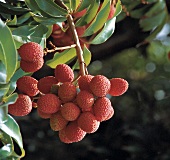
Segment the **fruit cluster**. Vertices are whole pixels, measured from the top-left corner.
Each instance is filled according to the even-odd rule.
[[[109,80],[105,76],[101,75],[91,76],[93,75],[84,75],[80,77],[77,81],[74,81],[74,72],[68,65],[64,64],[58,64],[55,69],[54,76],[49,76],[42,78],[38,81],[30,76],[25,76],[18,79],[17,84],[17,88],[22,94],[20,93],[16,103],[9,105],[9,113],[14,115],[19,116],[27,115],[31,111],[33,103],[30,98],[38,95],[37,106],[37,112],[40,117],[46,119],[50,118],[50,125],[52,130],[59,132],[59,137],[62,142],[66,143],[70,143],[77,142],[83,139],[87,133],[93,133],[97,131],[101,122],[108,120],[114,115],[114,110],[112,106],[111,101],[106,97],[108,93],[112,96],[119,96],[126,92],[128,88],[128,82],[121,78],[113,78]]]

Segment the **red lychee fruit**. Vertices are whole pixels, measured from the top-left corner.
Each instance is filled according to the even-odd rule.
[[[65,82],[69,82],[73,81],[74,77],[74,75],[73,71],[68,65],[64,64],[60,64],[56,66],[55,71],[55,76],[58,81],[64,83]]]
[[[66,132],[65,134],[66,127],[64,128],[63,129],[59,131],[59,138],[61,142],[67,143],[68,144],[73,142],[66,137]]]
[[[91,92],[89,85],[90,82],[94,76],[90,75],[85,75],[81,76],[78,80],[79,89],[81,90],[85,90],[89,92]]]
[[[62,115],[65,119],[69,121],[73,121],[77,119],[80,114],[80,110],[78,106],[71,102],[70,102],[63,104],[63,105],[60,110]]]
[[[21,59],[20,64],[21,69],[26,72],[35,72],[42,68],[42,67],[44,63],[44,60],[45,59],[41,58],[36,61],[31,62],[27,61]]]
[[[102,97],[98,98],[95,102],[95,103],[93,107],[93,111],[94,115],[95,116],[97,120],[101,122],[106,120],[110,113],[112,109],[111,101],[106,97]]]
[[[10,104],[8,107],[8,111],[11,115],[16,116],[25,116],[29,114],[31,112],[32,108],[32,102],[29,96],[22,94],[18,94],[18,97],[15,103],[14,104]]]
[[[51,115],[50,120],[50,126],[52,130],[56,131],[63,130],[61,129],[65,128],[66,124],[67,126],[68,121],[69,120],[67,120],[62,116],[60,111],[58,112],[57,112]]]
[[[50,94],[46,94],[40,97],[37,102],[38,110],[40,110],[40,111],[45,113],[50,114],[57,112],[60,108],[61,106],[61,102],[57,96],[53,94],[49,93]]]
[[[93,77],[89,85],[91,90],[94,95],[98,97],[102,97],[106,96],[106,93],[107,95],[110,89],[111,84],[110,83],[109,78],[108,80],[105,76],[101,75],[96,75],[98,76]]]
[[[73,15],[75,18],[79,18],[86,14],[87,10],[86,8],[81,11],[73,13]]]
[[[71,122],[67,125],[65,130],[65,134],[68,139],[73,142],[79,142],[80,141],[85,137],[86,133],[85,131],[84,131],[78,126],[77,121],[73,121]]]
[[[21,58],[22,59],[26,61],[33,62],[38,60],[42,58],[43,58],[44,54],[43,49],[38,43],[34,42],[30,42],[23,44],[18,50],[18,52]]]
[[[113,107],[110,107],[109,111],[109,115],[107,117],[104,121],[106,121],[112,118],[114,114],[114,110]]]
[[[109,93],[111,96],[119,96],[123,94],[127,91],[128,87],[128,83],[125,79],[119,78],[113,78],[110,80],[111,84],[111,85]]]
[[[17,86],[18,90],[25,94],[27,94],[29,96],[34,96],[38,94],[39,92],[37,85],[38,81],[34,78],[30,76],[24,76],[20,78],[17,80]]]
[[[45,113],[41,111],[37,108],[37,112],[39,116],[40,117],[44,119],[49,119],[51,116],[51,114]]]
[[[87,111],[91,110],[92,107],[94,103],[94,98],[93,94],[88,92],[89,91],[84,90],[82,91],[81,91],[77,94],[76,101],[79,107],[82,108],[83,111]]]
[[[45,94],[50,93],[52,85],[55,84],[59,83],[58,82],[57,79],[53,76],[47,76],[43,78],[42,78],[39,80],[37,85],[40,92],[44,93]]]
[[[66,103],[67,102],[73,101],[75,98],[77,93],[75,85],[74,85],[70,82],[66,82],[64,83],[59,87],[58,91],[58,95],[61,100]]]
[[[83,130],[88,133],[92,133],[96,132],[99,127],[100,123],[100,122],[96,120],[95,116],[90,112],[82,112],[77,121],[78,122],[78,126]]]

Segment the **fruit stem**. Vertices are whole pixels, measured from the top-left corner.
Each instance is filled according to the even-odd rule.
[[[67,20],[73,35],[73,38],[76,45],[76,51],[79,64],[80,70],[80,75],[86,75],[86,65],[84,61],[83,52],[82,48],[81,47],[79,39],[75,26],[74,21],[71,15],[69,13],[67,16]]]

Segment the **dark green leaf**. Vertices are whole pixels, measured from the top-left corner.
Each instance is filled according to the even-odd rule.
[[[1,148],[0,149],[0,157],[3,159],[1,160],[6,159],[10,156],[10,155],[12,152],[12,145],[11,144],[7,144],[5,145]]]
[[[71,5],[71,9],[74,10],[76,10],[80,3],[80,0],[70,0]]]
[[[1,104],[0,106],[0,129],[2,124],[3,123],[7,121],[7,119],[8,107],[7,106],[1,107]],[[1,101],[1,103],[2,103],[2,102]]]
[[[59,64],[66,63],[68,62],[76,56],[76,50],[75,48],[71,48],[71,49],[64,50],[63,52],[59,53],[58,52],[56,53],[55,54],[53,58],[53,59],[47,61],[46,64],[52,68],[54,68]]]
[[[6,79],[7,77],[5,65],[1,62],[3,61],[0,61],[0,84],[6,84]],[[1,57],[1,53],[0,55]],[[0,57],[0,59],[1,59],[1,58]]]
[[[10,29],[4,24],[2,20],[0,20],[0,40],[1,48],[0,46],[1,50],[0,48],[0,54],[3,54],[3,62],[6,68],[7,77],[6,81],[8,82],[13,75],[16,69],[17,65],[17,60],[18,58],[16,49],[12,35]],[[6,40],[8,40],[8,44],[7,42]],[[1,55],[0,57],[2,57]]]
[[[9,87],[11,85],[7,84],[0,84],[0,102],[2,98],[5,94],[6,96],[7,91],[8,93]]]
[[[16,25],[17,23],[17,16],[15,15],[13,19],[14,20],[8,20],[7,23],[8,27],[10,25]]]
[[[84,10],[86,8],[88,8],[91,4],[92,0],[82,0],[82,3],[81,1],[79,8],[78,6],[77,12]]]
[[[31,14],[30,13],[26,13],[22,15],[23,16],[18,17],[17,21],[17,25],[20,25],[27,21],[31,16]]]

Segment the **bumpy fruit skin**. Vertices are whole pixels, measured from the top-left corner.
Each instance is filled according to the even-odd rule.
[[[87,111],[91,110],[92,107],[94,103],[94,98],[93,94],[92,94],[87,91],[83,90],[84,91],[81,91],[77,94],[76,101],[79,107],[82,108],[83,111]]]
[[[39,92],[38,87],[37,89],[37,85],[38,81],[34,78],[30,76],[24,76],[20,78],[17,80],[17,86],[18,90],[25,94],[27,94],[29,96],[34,96],[38,94]]]
[[[88,133],[92,133],[96,132],[99,127],[100,123],[100,122],[96,120],[95,116],[90,112],[82,112],[77,121],[78,122],[78,126],[83,130]]]
[[[79,142],[80,141],[85,137],[86,133],[85,131],[84,131],[78,126],[77,121],[73,121],[71,122],[67,125],[65,130],[65,134],[68,139],[73,142]]]
[[[58,92],[58,94],[59,98],[63,101],[62,102],[66,103],[67,102],[73,101],[75,98],[77,93],[75,85],[74,85],[70,82],[66,82],[64,83],[59,87]]]
[[[119,96],[123,94],[127,91],[128,87],[128,83],[125,79],[119,78],[113,78],[109,81],[111,82],[111,87],[109,93],[109,94],[113,96]]]
[[[108,80],[105,76],[101,75],[96,75],[98,76],[93,77],[89,85],[90,85],[90,88],[93,94],[98,97],[102,97],[106,96],[106,93],[107,95],[110,89],[111,84],[110,83],[109,78]]]
[[[109,115],[110,111],[112,107],[111,102],[107,97],[100,97],[102,98],[98,98],[95,102],[95,103],[93,107],[93,111],[94,115],[95,116],[97,120],[101,122],[106,120]]]
[[[38,82],[37,86],[38,86],[39,91],[45,94],[50,93],[52,85],[55,84],[59,83],[58,82],[57,79],[53,76],[46,76],[48,77],[41,78]]]
[[[60,109],[61,105],[61,102],[57,96],[53,94],[49,93],[50,94],[46,94],[40,97],[37,102],[38,109],[42,112],[49,114],[51,114],[56,112]]]
[[[66,132],[65,134],[66,126],[65,128],[59,131],[59,138],[61,142],[68,144],[72,143],[73,142],[66,137]]]
[[[108,116],[107,117],[104,121],[106,121],[112,118],[114,114],[114,108],[112,107],[110,107]]]
[[[11,115],[16,116],[25,116],[29,114],[31,112],[32,108],[32,102],[29,96],[23,94],[19,94],[17,99],[15,103],[14,104],[10,104],[8,107],[8,111]]]
[[[44,56],[43,49],[38,43],[33,42],[29,42],[24,44],[18,49],[18,52],[21,58],[22,59],[26,61],[33,62],[38,60]]]
[[[80,114],[80,110],[78,106],[71,102],[70,102],[63,104],[63,105],[60,110],[62,115],[65,119],[69,121],[73,121],[77,119]]]
[[[39,116],[40,117],[44,119],[49,119],[51,116],[51,114],[45,113],[41,111],[37,108],[37,112]]]
[[[58,81],[64,83],[65,82],[69,82],[73,81],[74,77],[74,75],[73,71],[68,65],[64,64],[60,64],[56,66],[55,71],[55,76]]]
[[[44,63],[44,59],[42,58],[41,58],[36,61],[32,62],[26,61],[21,59],[20,64],[21,69],[26,72],[35,72],[42,68],[42,67]]]
[[[50,126],[52,130],[56,131],[63,130],[61,129],[65,128],[66,124],[67,126],[68,121],[62,116],[60,111],[58,112],[57,112],[51,115],[50,120]]]
[[[89,84],[92,79],[94,76],[90,75],[85,75],[81,76],[78,80],[79,89],[81,90],[85,90],[89,92],[91,92],[90,87],[89,89]]]

